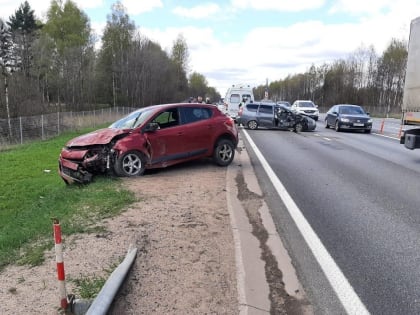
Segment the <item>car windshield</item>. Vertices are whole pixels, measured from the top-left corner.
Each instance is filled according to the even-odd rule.
[[[344,107],[340,107],[339,112],[341,114],[356,115],[361,114],[365,114],[365,113],[361,107],[355,106],[342,106]]]
[[[141,109],[143,110],[138,110],[133,112],[119,120],[118,120],[109,126],[109,128],[120,129],[133,129],[137,127],[145,121],[150,118],[153,113],[153,111],[149,109]]]
[[[314,103],[309,101],[305,102],[300,102],[298,103],[298,107],[315,107]]]

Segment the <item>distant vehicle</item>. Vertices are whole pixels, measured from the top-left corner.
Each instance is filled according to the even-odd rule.
[[[221,112],[216,106],[209,104],[180,103],[172,104],[156,105],[142,108],[113,123],[107,128],[102,129],[80,136],[69,141],[62,150],[59,159],[59,174],[66,183],[87,183],[91,181],[94,174],[98,174],[110,172],[119,176],[138,176],[143,174],[146,169],[161,168],[192,160],[211,156],[217,165],[226,166],[232,162],[238,141],[238,132],[234,121]]]
[[[237,119],[237,123],[243,125],[247,128],[253,130],[260,128],[278,129],[287,130],[293,130],[297,132],[304,131],[310,131],[315,130],[316,126],[315,120],[303,114],[293,111],[288,107],[283,105],[279,105],[275,103],[265,102],[257,102],[252,104],[246,104],[239,112]]]
[[[333,127],[336,131],[349,130],[362,130],[366,133],[370,133],[372,128],[372,120],[368,113],[364,111],[362,107],[358,105],[346,104],[339,104],[331,107],[326,114],[325,119],[325,128]]]
[[[239,108],[240,103],[245,99],[245,103],[254,103],[254,96],[252,87],[249,85],[241,84],[237,84],[231,86],[227,91],[224,100],[225,105],[226,109],[226,113],[235,120],[238,114]]]
[[[292,109],[305,114],[310,117],[317,121],[319,117],[319,111],[317,107],[312,100],[295,100],[291,107]]]
[[[408,48],[407,64],[405,78],[403,97],[402,108],[403,117],[402,119],[404,123],[420,123],[420,17],[418,17],[411,21]],[[415,128],[404,131],[400,139],[400,144],[404,144],[406,148],[411,150],[420,148],[420,128]]]
[[[290,102],[286,101],[277,101],[277,104],[286,106],[287,107],[291,107],[291,106]]]

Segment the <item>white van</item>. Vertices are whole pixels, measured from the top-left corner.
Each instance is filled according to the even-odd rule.
[[[247,103],[253,103],[254,101],[253,89],[250,85],[240,84],[236,84],[231,86],[233,87],[228,88],[224,101],[226,109],[227,114],[234,119],[237,117],[239,109],[239,105],[245,97]]]

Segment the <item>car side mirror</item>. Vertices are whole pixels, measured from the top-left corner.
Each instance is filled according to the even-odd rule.
[[[155,122],[151,122],[147,124],[143,130],[143,132],[153,132],[159,129],[160,129],[159,124]]]

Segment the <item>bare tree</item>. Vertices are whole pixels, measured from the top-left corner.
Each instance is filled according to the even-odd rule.
[[[0,18],[0,63],[1,73],[3,77],[4,81],[4,90],[6,110],[9,132],[9,137],[12,136],[11,120],[10,112],[8,88],[8,77],[14,72],[19,69],[21,61],[17,57],[14,44],[12,40],[12,35],[10,31],[4,22]]]

